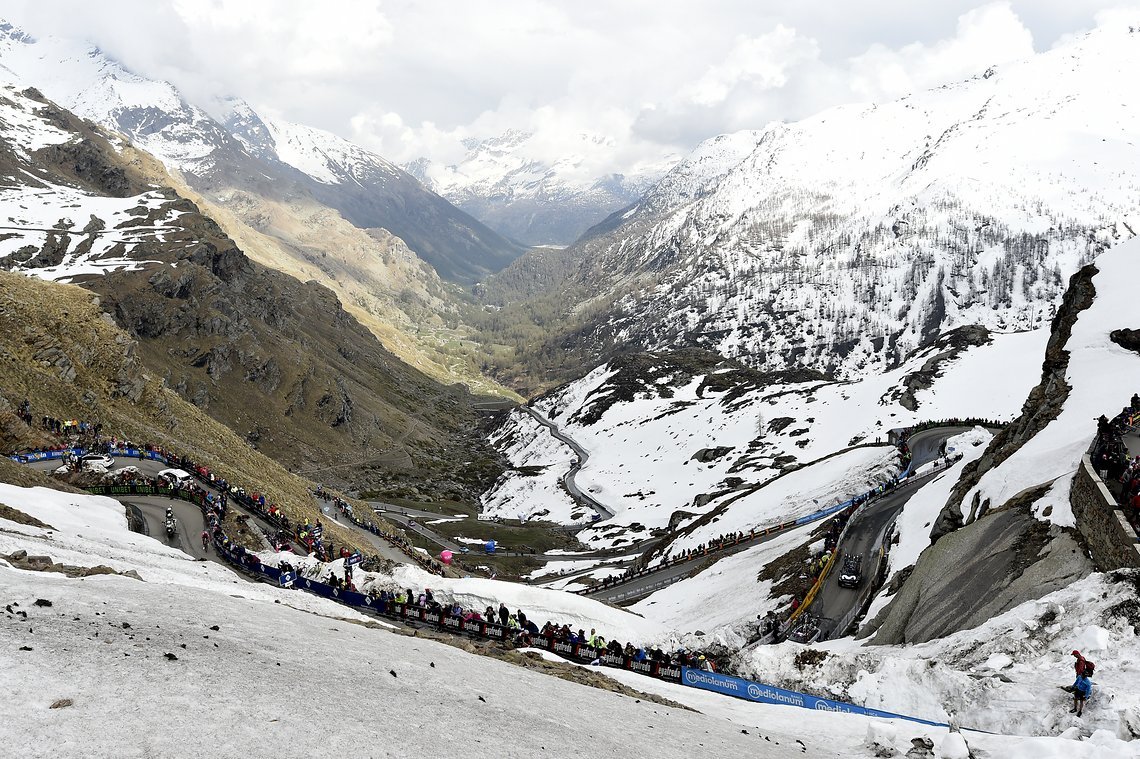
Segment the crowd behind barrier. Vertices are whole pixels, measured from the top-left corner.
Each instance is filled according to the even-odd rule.
[[[577,640],[565,634],[565,626],[557,633],[550,622],[535,634],[532,621],[527,620],[530,630],[490,620],[493,610],[489,606],[485,615],[449,612],[446,607],[432,607],[371,593],[348,591],[315,580],[298,578],[291,568],[282,569],[263,564],[255,555],[218,543],[218,554],[241,569],[276,584],[292,587],[343,603],[356,609],[405,623],[428,626],[441,632],[462,635],[493,642],[508,643],[545,650],[570,661],[625,670],[670,682],[756,702],[890,719],[900,719],[936,727],[948,727],[947,724],[818,697],[716,672],[709,661],[702,656],[684,651],[664,654],[658,649],[630,651],[631,645]],[[509,618],[517,622],[517,614]]]
[[[1140,533],[1140,454],[1132,458],[1124,439],[1125,435],[1135,430],[1140,421],[1140,394],[1134,394],[1129,405],[1124,407],[1111,421],[1103,414],[1097,421],[1097,432],[1090,449],[1090,455],[1093,466],[1107,486],[1134,530]]]
[[[278,505],[260,491],[247,490],[231,483],[188,458],[166,450],[159,446],[141,445],[115,438],[101,439],[94,435],[95,426],[82,424],[93,439],[81,443],[65,442],[54,448],[15,454],[8,457],[19,464],[50,460],[62,460],[72,462],[89,453],[107,454],[119,459],[152,460],[185,470],[199,483],[219,491],[221,503],[220,517],[224,519],[226,506],[231,499],[244,509],[255,514],[273,526],[277,532],[266,537],[275,549],[304,546],[304,550],[326,560],[337,558],[330,543],[323,538],[321,524],[294,523],[283,513]],[[373,522],[352,517],[353,523],[393,544],[419,565],[436,574],[443,574],[442,566],[416,551],[406,539],[382,529]],[[175,487],[171,496],[201,504],[213,505],[214,493],[195,487],[185,494]],[[141,487],[163,487],[140,475],[135,484]],[[373,555],[372,561],[380,559]]]

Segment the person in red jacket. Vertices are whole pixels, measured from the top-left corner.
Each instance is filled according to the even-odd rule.
[[[1078,650],[1073,650],[1072,654],[1076,659],[1074,667],[1077,677],[1081,677],[1085,674],[1086,664],[1086,660]]]

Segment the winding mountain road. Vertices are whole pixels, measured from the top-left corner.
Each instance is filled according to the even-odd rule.
[[[820,590],[809,611],[820,621],[821,639],[843,636],[845,630],[836,629],[837,625],[849,617],[853,618],[854,610],[865,602],[871,592],[878,552],[888,527],[896,518],[914,493],[929,481],[929,477],[916,477],[907,481],[880,499],[868,505],[853,517],[844,531],[836,562]],[[909,440],[912,456],[912,466],[916,468],[938,459],[944,440],[974,428],[964,426],[936,428],[916,433]],[[840,588],[838,581],[843,560],[848,556],[862,556],[862,579],[858,588]]]
[[[126,495],[118,500],[143,519],[144,534],[178,548],[195,558],[219,561],[212,552],[202,550],[200,534],[206,524],[200,508],[196,505],[179,499],[170,499],[159,496]],[[330,512],[329,520],[355,532],[372,546],[380,556],[399,563],[411,563],[410,558],[382,538],[360,528],[346,520],[333,520]],[[147,459],[140,459],[118,456],[112,471],[127,466],[135,467],[144,475],[155,478],[161,470],[172,468],[168,463]],[[231,499],[227,507],[244,514],[263,533],[276,533],[276,528],[254,513],[241,508],[240,504]],[[165,511],[167,507],[173,509],[179,529],[171,540],[165,534]],[[60,467],[59,459],[33,462],[25,465],[49,473]],[[216,495],[221,494],[214,488],[208,487],[201,480],[195,480],[199,486]],[[295,542],[294,549],[300,556],[305,554],[305,550]]]
[[[593,524],[613,518],[615,513],[607,507],[579,488],[575,480],[577,474],[589,459],[589,453],[579,446],[575,441],[564,434],[558,426],[530,406],[524,405],[518,407],[548,429],[553,437],[566,445],[576,454],[577,460],[561,479],[567,490],[575,501],[587,506],[596,512],[599,517]]]

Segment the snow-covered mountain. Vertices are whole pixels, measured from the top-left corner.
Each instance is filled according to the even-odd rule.
[[[227,99],[211,105],[218,117],[189,102],[172,84],[136,75],[94,47],[80,41],[54,37],[34,38],[8,24],[0,25],[0,65],[41,89],[47,96],[82,117],[127,135],[135,144],[160,159],[169,171],[182,175],[193,189],[216,199],[233,189],[254,190],[277,199],[307,195],[340,213],[359,228],[382,228],[397,236],[447,280],[473,281],[505,266],[523,250],[421,185],[415,178],[377,155],[324,131],[261,116],[241,100]]]
[[[1072,271],[1112,244],[1140,232],[1140,100],[1123,95],[1140,65],[1140,35],[1125,26],[1105,26],[1025,61],[982,71],[971,79],[881,104],[841,106],[798,122],[720,138],[703,145],[649,191],[642,202],[563,255],[557,264],[573,273],[559,284],[573,312],[587,313],[550,342],[561,350],[574,345],[588,357],[605,357],[607,350],[699,345],[771,370],[802,364],[848,377],[869,367],[892,366],[945,331],[972,323],[1003,331],[1046,325]],[[534,263],[523,259],[503,274],[506,281]]]
[[[409,164],[406,169],[437,192],[502,234],[529,245],[563,245],[572,243],[589,228],[613,212],[631,205],[666,172],[675,159],[667,158],[638,168],[634,173],[597,176],[586,166],[588,153],[613,142],[601,136],[582,133],[579,151],[553,161],[539,160],[528,156],[535,134],[520,130],[510,130],[496,137],[465,140],[467,153],[458,164],[441,165],[423,157]]]

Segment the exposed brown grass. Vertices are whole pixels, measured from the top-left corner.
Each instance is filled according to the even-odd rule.
[[[25,397],[31,402],[33,417],[73,418],[102,423],[106,433],[163,446],[198,461],[233,482],[264,492],[293,520],[319,516],[311,494],[312,483],[291,473],[247,444],[233,432],[165,387],[163,381],[146,373],[135,354],[135,343],[100,311],[95,295],[78,287],[46,282],[0,271],[0,375],[1,406],[12,407]],[[44,434],[8,417],[3,439],[13,448],[34,448],[43,443]],[[22,485],[53,485],[49,479],[5,460],[0,463],[0,479]],[[365,548],[348,532],[331,524],[329,530],[335,542]]]

